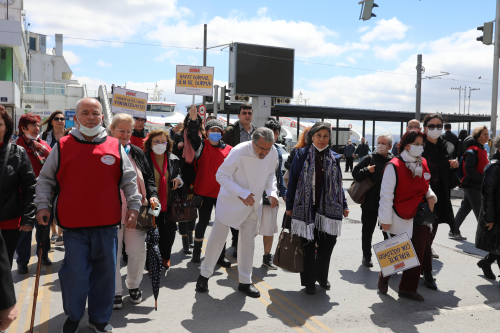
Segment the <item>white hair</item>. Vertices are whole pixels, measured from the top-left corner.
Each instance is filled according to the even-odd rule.
[[[102,115],[102,107],[98,100],[94,98],[90,97],[84,97],[77,102],[75,106],[75,114],[78,114],[79,109],[81,104],[88,101],[95,101],[99,105],[99,109],[101,112]]]
[[[121,121],[125,121],[130,123],[133,128],[134,122],[133,117],[129,114],[123,113],[119,113],[114,115],[111,121],[111,124],[108,126],[107,131],[110,136],[111,134],[111,127],[116,128],[116,127]]]
[[[254,144],[257,144],[260,138],[263,138],[265,142],[269,142],[274,143],[274,132],[270,129],[265,127],[261,127],[256,129],[252,135],[252,140]]]
[[[377,139],[382,137],[387,139],[389,147],[390,146],[392,146],[393,140],[393,136],[390,134],[382,134],[378,136]]]

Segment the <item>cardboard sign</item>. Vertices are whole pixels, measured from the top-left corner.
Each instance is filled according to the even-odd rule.
[[[193,95],[212,96],[213,94],[213,85],[214,67],[198,66],[193,66],[177,65],[176,70],[176,83],[175,94],[182,94]]]
[[[146,110],[148,97],[147,93],[140,92],[118,87],[114,87],[113,92],[113,102],[111,106],[111,111],[113,114],[122,113],[126,113],[132,115],[132,116],[146,119]]]
[[[373,248],[382,271],[384,277],[395,274],[395,273],[404,271],[420,265],[419,261],[416,255],[412,244],[406,232],[402,234],[398,235],[377,244],[373,245]]]

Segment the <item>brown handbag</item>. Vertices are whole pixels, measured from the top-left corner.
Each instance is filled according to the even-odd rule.
[[[299,273],[304,271],[304,254],[302,240],[299,236],[294,237],[290,232],[285,232],[283,228],[281,232],[273,260],[273,264],[283,269],[293,273]],[[283,227],[287,226],[291,225],[291,217],[285,214],[284,216]]]
[[[185,222],[195,220],[198,216],[194,201],[188,198],[188,196],[184,199],[179,198],[178,189],[175,193],[175,198],[170,204],[167,211],[166,215],[166,219],[170,222]]]
[[[139,210],[139,212],[137,220],[137,224],[135,229],[143,231],[149,231],[153,225],[153,222],[152,215],[148,213],[150,207],[146,206],[141,206]]]
[[[375,186],[375,183],[372,182],[369,177],[366,178],[360,181],[353,181],[350,187],[347,192],[355,203],[362,204],[365,200],[366,194],[369,190]],[[372,165],[372,160],[373,158],[371,156],[371,160],[369,166]]]

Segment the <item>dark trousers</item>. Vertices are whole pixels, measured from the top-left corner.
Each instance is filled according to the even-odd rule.
[[[28,232],[21,232],[21,234],[18,242],[16,251],[18,255],[17,261],[18,265],[20,263],[28,264],[31,256],[32,231]],[[37,244],[36,256],[38,256],[39,245],[40,243],[40,239],[42,236],[42,227],[35,221],[35,226],[36,232],[35,236]],[[48,258],[48,250],[50,250],[50,237],[49,233],[47,238],[43,240],[45,244],[49,244],[46,251],[43,251],[42,256],[44,258]]]
[[[13,261],[13,257],[16,250],[17,244],[22,232],[17,228],[15,229],[0,229],[0,231],[4,240],[6,247],[9,260],[11,268],[12,268]]]
[[[492,264],[495,262],[496,259],[497,263],[499,266],[500,268],[500,255],[497,255],[493,253],[488,253],[490,254],[486,255],[484,259],[487,263]]]
[[[477,221],[479,218],[479,214],[481,206],[481,193],[480,189],[474,188],[463,188],[464,192],[464,197],[462,201],[461,206],[458,211],[455,217],[455,234],[460,234],[460,228],[463,222],[472,209]]]
[[[372,257],[372,240],[374,231],[377,223],[378,217],[378,211],[362,209],[362,214],[361,218],[362,226],[362,247],[363,257],[368,259]]]
[[[337,236],[333,236],[322,232],[318,232],[316,228],[314,231],[314,241],[310,241],[306,239],[303,239],[304,249],[304,271],[300,273],[301,283],[302,286],[313,287],[317,281],[326,282],[328,279],[329,266],[332,253],[337,240]],[[319,246],[316,248],[316,243]]]
[[[427,239],[429,236],[430,228],[426,226],[414,226],[413,231],[413,235],[411,240],[416,254],[419,261],[421,265],[410,269],[403,272],[401,281],[399,287],[400,291],[416,292],[417,291],[421,273],[423,260],[426,246]],[[382,278],[386,281],[390,280],[391,276]]]
[[[231,227],[230,230],[231,230],[232,238],[232,247],[237,248],[238,244],[239,234],[239,230],[235,229]]]
[[[171,253],[173,244],[175,240],[177,229],[177,223],[166,220],[166,212],[161,212],[156,220],[158,220],[158,224],[157,222],[160,237],[159,248],[162,259],[170,260]]]
[[[199,216],[198,223],[195,230],[195,238],[199,240],[204,238],[205,232],[210,220],[213,208],[215,207],[217,202],[217,198],[205,197],[204,195],[203,200],[203,205],[199,208],[198,212]]]
[[[348,172],[350,168],[351,172],[353,169],[353,165],[354,157],[346,157],[346,167],[345,172]]]
[[[195,229],[196,220],[190,220],[192,221],[182,222],[178,222],[178,226],[179,234],[183,235],[187,235],[188,231],[194,231]]]
[[[436,220],[432,226],[432,231],[429,232],[427,237],[425,250],[424,257],[422,264],[422,271],[425,272],[431,272],[432,270],[432,247],[433,241],[435,238],[438,228],[439,224],[439,220],[437,218]]]

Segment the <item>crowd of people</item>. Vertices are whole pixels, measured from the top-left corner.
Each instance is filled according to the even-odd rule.
[[[177,231],[182,237],[182,251],[201,267],[196,284],[196,292],[206,292],[215,266],[230,267],[232,263],[226,259],[226,239],[232,231],[231,254],[238,262],[239,290],[250,297],[260,297],[260,291],[251,283],[256,235],[262,235],[264,252],[261,264],[271,270],[279,269],[273,263],[273,238],[282,227],[303,241],[303,268],[299,281],[308,295],[315,295],[317,282],[325,290],[332,288],[328,278],[331,257],[342,228],[342,220],[350,214],[342,183],[341,156],[333,150],[331,124],[319,121],[303,131],[285,161],[277,144],[281,129],[280,122],[270,117],[260,129],[253,126],[253,110],[251,104],[241,104],[238,111],[238,121],[226,127],[215,117],[208,117],[204,122],[193,106],[182,122],[172,127],[146,132],[144,119],[125,114],[115,114],[108,127],[104,128],[101,106],[95,98],[84,98],[75,105],[75,128],[66,129],[63,111],[56,111],[42,124],[40,117],[29,113],[21,116],[15,135],[13,120],[0,105],[0,331],[5,330],[18,314],[11,272],[14,256],[17,252],[17,273],[28,274],[33,227],[38,245],[41,241],[64,247],[64,259],[59,273],[64,311],[67,316],[62,333],[77,332],[88,301],[88,327],[98,332],[113,332],[110,322],[113,310],[122,308],[123,283],[120,272],[122,259],[126,265],[127,275],[125,285],[132,303],[139,304],[142,300],[141,282],[146,269],[153,279],[146,242],[148,234],[138,221],[147,214],[154,214],[158,233],[159,262],[165,271],[171,267],[171,256]],[[472,209],[478,221],[476,246],[489,253],[478,264],[487,278],[496,279],[490,265],[496,260],[500,264],[500,230],[496,220],[500,211],[500,138],[494,138],[492,145],[497,150],[490,162],[484,146],[490,138],[486,126],[477,127],[470,136],[462,132],[456,138],[440,114],[428,114],[423,121],[423,132],[419,119],[409,121],[406,134],[397,142],[388,134],[378,136],[373,153],[363,139],[356,149],[350,141],[344,150],[347,172],[350,168],[355,181],[371,180],[374,186],[369,189],[361,206],[362,213],[361,248],[363,266],[372,267],[372,237],[378,224],[385,238],[407,232],[421,265],[404,271],[399,288],[399,296],[419,301],[425,300],[417,291],[421,275],[427,288],[438,289],[432,273],[433,243],[440,224],[449,224],[449,237],[458,240],[467,239],[459,233],[462,222]],[[199,200],[197,223],[191,218],[178,222],[171,211],[175,201],[187,197]],[[457,186],[463,186],[465,195],[458,213],[454,216],[449,192]],[[421,204],[426,204],[436,218],[430,225],[414,218]],[[379,291],[386,295],[390,278],[380,272],[378,282]],[[202,259],[202,248],[206,231],[215,207],[215,218]],[[42,250],[41,265],[52,265],[45,246]],[[282,223],[278,211],[280,197],[286,207]],[[42,229],[51,227],[51,239],[43,239]],[[353,167],[354,156],[360,156],[360,162]]]

